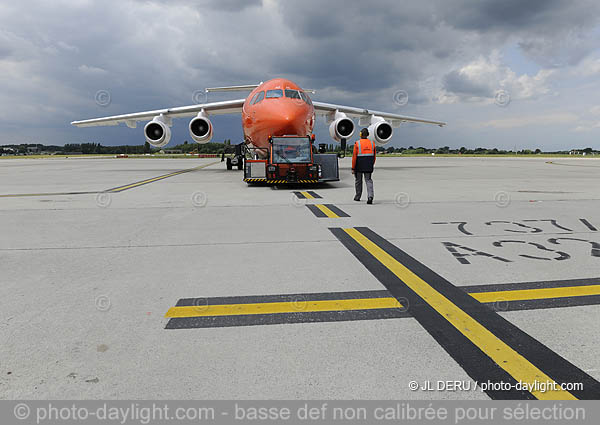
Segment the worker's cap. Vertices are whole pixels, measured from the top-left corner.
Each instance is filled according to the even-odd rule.
[[[366,137],[369,136],[369,132],[367,128],[363,128],[362,130],[361,128],[360,134],[362,137]]]

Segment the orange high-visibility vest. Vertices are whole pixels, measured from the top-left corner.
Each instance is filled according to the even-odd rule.
[[[372,172],[376,157],[375,145],[374,142],[368,139],[361,139],[354,143],[354,146],[352,164],[352,169],[359,172]]]

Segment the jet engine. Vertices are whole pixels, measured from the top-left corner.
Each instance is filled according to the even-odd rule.
[[[354,133],[355,129],[354,122],[343,113],[336,111],[334,115],[331,118],[331,122],[329,126],[329,132],[331,137],[339,143],[342,139],[349,139]]]
[[[167,118],[161,115],[161,116],[156,117],[151,121],[146,124],[144,128],[144,134],[147,142],[151,145],[155,147],[162,147],[168,144],[171,137],[171,133]]]
[[[189,131],[192,139],[196,142],[200,144],[204,144],[209,142],[212,138],[213,134],[213,128],[212,124],[207,115],[203,110],[197,116],[190,121],[189,126]]]
[[[371,123],[368,128],[369,134],[369,139],[373,140],[376,144],[381,146],[387,144],[391,139],[393,135],[393,129],[391,124],[386,121],[381,117],[377,116],[371,116]]]

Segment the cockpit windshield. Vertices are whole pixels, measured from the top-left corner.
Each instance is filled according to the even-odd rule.
[[[309,139],[306,137],[290,137],[280,138],[274,137],[272,140],[273,163],[311,163],[311,145]]]
[[[307,94],[303,93],[305,92],[300,92],[300,95],[303,101],[304,100],[308,105],[312,105],[312,103],[310,99]]]
[[[297,99],[301,99],[300,94],[298,90],[288,89],[286,89],[285,92],[285,97],[288,98]]]
[[[283,91],[280,89],[276,89],[272,90],[267,90],[266,93],[266,98],[279,98],[283,97]]]

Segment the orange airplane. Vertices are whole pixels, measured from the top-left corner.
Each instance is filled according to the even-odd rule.
[[[359,108],[312,101],[306,91],[292,81],[282,78],[277,78],[255,85],[209,88],[207,92],[252,90],[246,98],[128,114],[71,122],[73,126],[83,127],[125,124],[131,128],[135,128],[138,121],[149,121],[144,128],[144,134],[147,142],[156,147],[162,147],[170,143],[172,118],[193,117],[188,126],[191,138],[196,142],[201,144],[210,142],[213,134],[213,124],[208,116],[232,113],[241,113],[244,140],[240,146],[245,146],[244,154],[239,154],[232,160],[228,158],[228,168],[235,164],[241,169],[244,161],[260,161],[265,169],[263,182],[267,180],[268,166],[274,164],[272,144],[274,139],[281,142],[283,135],[289,138],[283,145],[290,151],[299,149],[298,138],[304,138],[311,145],[309,163],[313,163],[315,159],[312,155],[313,130],[317,115],[324,115],[329,126],[329,135],[345,149],[346,142],[355,132],[354,118],[359,118],[359,125],[368,127],[371,140],[378,145],[384,145],[391,140],[394,128],[398,127],[404,122],[413,122],[445,126],[443,122]],[[305,162],[297,159],[293,164]],[[296,137],[292,143],[290,136]],[[249,176],[245,181],[253,181]]]

